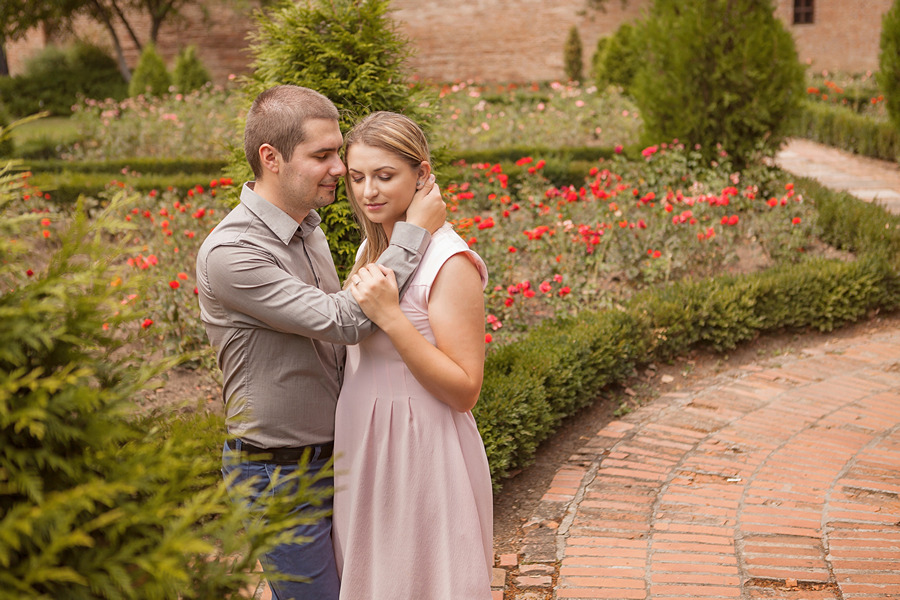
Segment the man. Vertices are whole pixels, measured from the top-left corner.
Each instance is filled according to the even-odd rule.
[[[221,369],[229,440],[224,450],[224,475],[238,469],[237,482],[259,476],[258,490],[266,487],[275,468],[296,470],[302,454],[310,453],[308,472],[317,473],[329,460],[332,450],[335,408],[343,377],[345,345],[356,343],[375,329],[347,291],[342,291],[316,209],[334,202],[336,185],[346,170],[339,156],[342,140],[336,107],[319,92],[295,86],[277,86],[261,93],[248,112],[244,137],[245,153],[256,178],[242,189],[241,203],[223,219],[202,244],[197,261],[197,278],[201,315]],[[331,541],[331,518],[298,528],[295,533],[311,538],[310,543],[281,545],[264,558],[264,569],[312,578],[310,583],[270,581],[275,600],[337,600],[339,587]],[[407,281],[414,272],[431,236],[445,221],[445,206],[436,185],[427,195],[424,189],[417,194],[407,213],[407,222],[395,228],[390,245],[378,262],[394,270],[399,281]],[[240,451],[240,463],[233,458]]]

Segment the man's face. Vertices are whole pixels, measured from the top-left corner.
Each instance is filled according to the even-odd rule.
[[[340,178],[345,172],[345,168],[338,154],[343,142],[338,122],[326,119],[315,119],[307,122],[305,126],[306,140],[296,146],[290,161],[284,162],[279,177],[282,198],[294,209],[304,211],[321,208],[335,201],[335,191]]]

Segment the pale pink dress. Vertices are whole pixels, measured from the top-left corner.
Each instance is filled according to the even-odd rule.
[[[340,600],[489,600],[492,563],[492,490],[486,453],[471,412],[460,413],[430,395],[414,378],[386,335],[379,331],[356,346],[348,348],[346,374],[336,413],[335,448],[335,488],[333,534],[338,571],[342,579]],[[446,259],[463,252],[474,262],[486,284],[487,273],[483,262],[447,224],[434,235],[419,268],[401,302],[401,308],[417,329],[433,344],[435,339],[429,324],[427,302],[432,283]]]

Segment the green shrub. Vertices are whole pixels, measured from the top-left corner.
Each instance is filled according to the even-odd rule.
[[[812,179],[803,178],[796,181],[804,188],[806,194],[815,198],[818,215],[817,221],[818,235],[825,242],[837,248],[859,254],[869,254],[900,262],[900,231],[896,218],[876,203],[863,202],[853,199],[846,194],[829,189]]]
[[[862,155],[885,160],[895,161],[900,154],[900,132],[890,121],[860,114],[847,107],[831,105],[820,102],[804,101],[799,114],[792,126],[791,135],[812,140]]]
[[[580,82],[583,78],[583,45],[577,27],[573,25],[570,29],[564,47],[564,68],[566,77],[570,81],[576,81]]]
[[[599,44],[595,64],[595,80],[599,88],[603,89],[609,85],[617,85],[622,87],[626,92],[630,92],[635,76],[644,58],[645,49],[641,34],[638,26],[628,23],[623,23],[607,41],[603,46],[602,53]]]
[[[82,173],[105,173],[113,175],[121,175],[123,170],[145,174],[161,175],[172,174],[211,174],[220,173],[226,164],[226,160],[195,158],[191,159],[179,158],[136,158],[132,157],[112,160],[82,160],[76,161],[53,159],[34,161],[29,162],[33,171],[43,173],[59,173],[63,172]]]
[[[699,144],[708,160],[718,159],[721,144],[738,169],[749,163],[761,152],[773,154],[782,142],[804,92],[804,76],[791,35],[775,15],[771,0],[704,0],[686,3],[675,0],[655,0],[643,30],[647,51],[632,90],[643,119],[645,141],[649,144],[677,140],[692,145]]]
[[[99,98],[124,98],[127,87],[114,60],[98,47],[79,42],[65,49],[54,46],[47,46],[26,62],[23,74],[13,77],[0,77],[0,99],[15,117],[22,117],[45,111],[53,115],[70,115],[72,106],[80,97]]]
[[[143,49],[138,64],[133,73],[128,90],[129,96],[147,95],[158,96],[166,94],[171,84],[171,80],[162,57],[157,50],[154,44],[148,42]]]
[[[900,1],[896,0],[882,18],[880,41],[879,70],[876,76],[879,86],[884,94],[887,111],[896,128],[900,128]]]
[[[484,388],[474,411],[488,454],[494,484],[499,486],[507,472],[528,465],[538,445],[550,436],[563,418],[570,416],[609,386],[623,383],[637,366],[682,355],[698,345],[724,351],[766,332],[808,329],[829,331],[842,324],[855,321],[876,310],[900,309],[900,219],[880,207],[823,187],[811,180],[795,180],[796,190],[816,203],[824,240],[858,253],[856,261],[814,259],[741,276],[723,276],[701,281],[682,281],[640,293],[619,309],[579,312],[576,316],[543,323],[520,340],[493,350],[486,356]]]
[[[72,205],[82,196],[96,199],[101,197],[105,191],[119,187],[126,187],[142,193],[148,193],[152,190],[162,191],[169,188],[178,189],[183,192],[197,186],[207,187],[210,181],[219,177],[214,174],[205,174],[201,172],[160,174],[154,173],[139,175],[124,175],[120,173],[91,173],[66,171],[55,173],[44,173],[35,171],[30,180],[30,185],[49,195],[49,199],[59,205]]]
[[[301,3],[283,0],[273,7],[257,12],[258,29],[251,36],[254,74],[246,86],[247,106],[262,91],[276,84],[294,84],[314,89],[331,99],[341,112],[341,127],[344,132],[357,120],[373,111],[386,110],[402,113],[417,121],[427,132],[430,126],[429,114],[421,105],[421,90],[410,85],[406,62],[410,52],[408,40],[399,33],[389,14],[389,0],[328,1],[316,0]],[[339,273],[342,277],[351,267],[360,240],[345,193],[341,187],[336,203],[318,211]],[[252,177],[241,148],[235,148],[229,173],[237,183]]]
[[[185,48],[177,55],[172,75],[172,80],[175,90],[183,94],[193,91],[202,87],[211,81],[211,77],[209,72],[196,54],[196,46],[190,45]]]
[[[268,520],[255,519],[247,503],[248,487],[237,489],[233,504],[219,473],[223,427],[220,417],[177,417],[170,411],[140,415],[135,401],[153,376],[175,363],[145,354],[155,335],[127,294],[143,292],[143,284],[110,285],[125,266],[118,234],[122,225],[109,210],[89,220],[80,206],[50,240],[22,244],[16,240],[40,239],[40,215],[9,208],[21,201],[23,179],[9,164],[0,169],[0,324],[0,586],[8,598],[129,599],[238,597],[254,579],[250,573],[262,553],[284,539],[282,530],[299,522],[288,513],[300,501],[320,499],[301,480],[298,494],[267,499],[263,505]]]
[[[127,94],[127,85],[118,68],[116,61],[102,49],[96,46],[82,42],[78,42],[68,49],[67,56],[76,95],[93,99],[124,99]],[[75,102],[69,102],[69,108]],[[67,110],[65,114],[71,112]]]
[[[12,157],[15,151],[15,146],[12,138],[8,130],[11,120],[9,113],[4,105],[0,101],[0,158],[7,157]]]
[[[600,37],[597,41],[594,51],[591,57],[591,75],[595,82],[599,81],[598,77],[602,71],[603,66],[602,64],[606,48],[609,42],[610,37]]]

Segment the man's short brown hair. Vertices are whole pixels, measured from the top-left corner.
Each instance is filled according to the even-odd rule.
[[[336,107],[328,98],[316,91],[295,85],[278,85],[263,91],[254,101],[247,115],[244,136],[245,155],[257,180],[261,178],[263,170],[258,148],[267,143],[280,152],[286,161],[290,161],[295,147],[305,140],[305,124],[310,119],[326,119],[338,121],[339,113]]]

